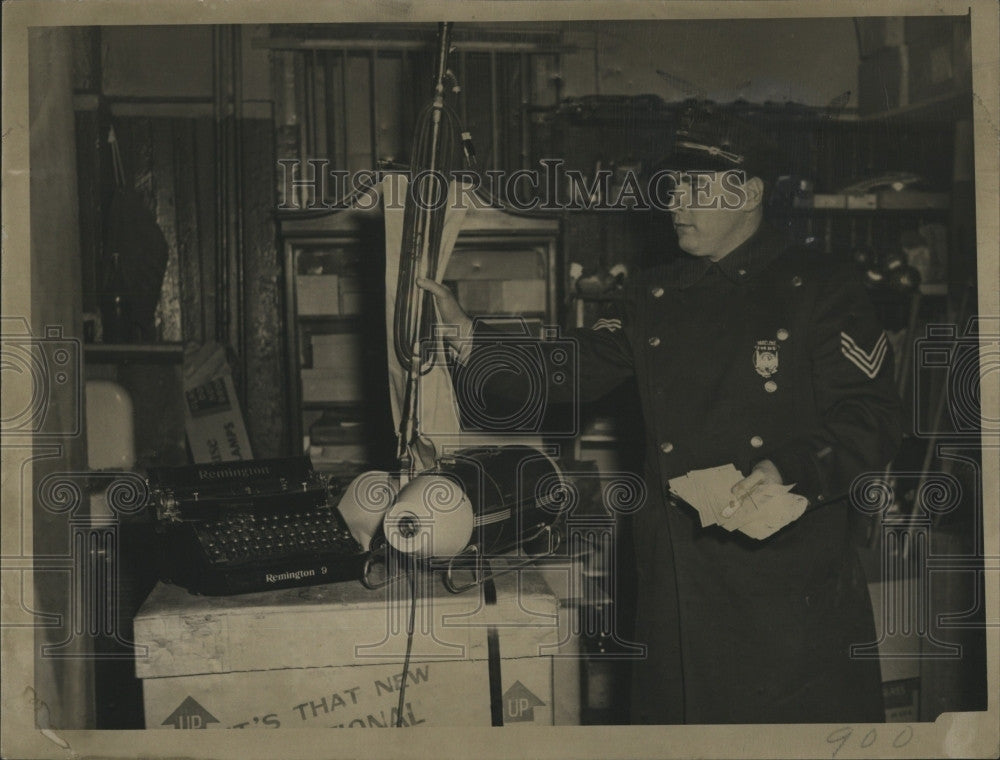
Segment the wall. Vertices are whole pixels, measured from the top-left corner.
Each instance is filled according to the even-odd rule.
[[[853,20],[849,18],[818,19],[672,20],[653,22],[579,22],[538,25],[534,29],[562,29],[567,43],[578,46],[580,52],[564,55],[561,73],[567,97],[594,94],[656,94],[670,102],[698,95],[725,102],[739,98],[757,102],[791,100],[812,105],[824,105],[846,91],[852,92],[851,105],[856,104],[858,52]],[[102,56],[105,94],[118,96],[171,97],[211,97],[211,30],[208,26],[160,27],[107,27],[102,30]],[[263,27],[245,26],[243,32],[245,98],[270,100],[267,51],[251,47],[252,36],[261,34]]]
[[[170,99],[181,98],[211,99],[212,95],[213,56],[212,51],[212,27],[207,25],[188,25],[184,26],[105,27],[101,28],[101,56],[103,91],[108,96]],[[268,51],[252,48],[252,37],[261,34],[259,26],[246,25],[241,28],[243,45],[243,80],[244,98],[251,101],[271,99]]]
[[[850,105],[856,105],[858,50],[852,18],[826,19],[712,20],[672,20],[661,22],[593,22],[565,25],[567,42],[581,46],[581,52],[563,57],[564,94],[571,97],[592,94],[617,95],[655,94],[670,102],[696,96],[725,103],[740,98],[753,102],[792,101],[822,107],[844,92],[851,91]]]

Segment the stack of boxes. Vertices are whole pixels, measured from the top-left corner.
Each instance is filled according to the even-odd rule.
[[[862,116],[874,114],[924,103],[964,90],[971,90],[971,33],[970,20],[967,16],[890,17],[860,18],[856,20],[860,55],[858,108]]]

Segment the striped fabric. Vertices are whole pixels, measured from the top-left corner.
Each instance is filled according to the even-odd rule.
[[[591,329],[596,330],[606,329],[610,331],[616,331],[621,329],[621,320],[616,318],[612,319],[600,318],[592,325]]]
[[[866,352],[845,332],[840,332],[841,342],[841,351],[845,357],[861,370],[869,379],[874,379],[881,369],[888,351],[888,343],[886,333],[882,331],[871,352]]]

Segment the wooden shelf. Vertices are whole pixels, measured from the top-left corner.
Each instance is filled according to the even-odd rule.
[[[817,194],[814,198],[820,198],[822,205],[796,206],[783,211],[799,214],[824,213],[844,214],[849,213],[870,214],[887,212],[946,211],[950,208],[950,197],[948,193],[939,193],[903,190],[901,191],[882,191],[860,195],[844,194]]]
[[[130,362],[179,364],[183,362],[184,348],[182,343],[130,344],[114,344],[93,343],[84,345],[84,354],[85,360],[94,363],[116,364]]]

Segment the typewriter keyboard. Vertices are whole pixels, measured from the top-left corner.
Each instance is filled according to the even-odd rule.
[[[331,509],[325,508],[303,512],[266,514],[243,513],[227,515],[226,519],[202,523],[197,530],[198,536],[210,562],[220,565],[259,561],[303,553],[340,551],[346,553],[356,553],[361,549]]]

